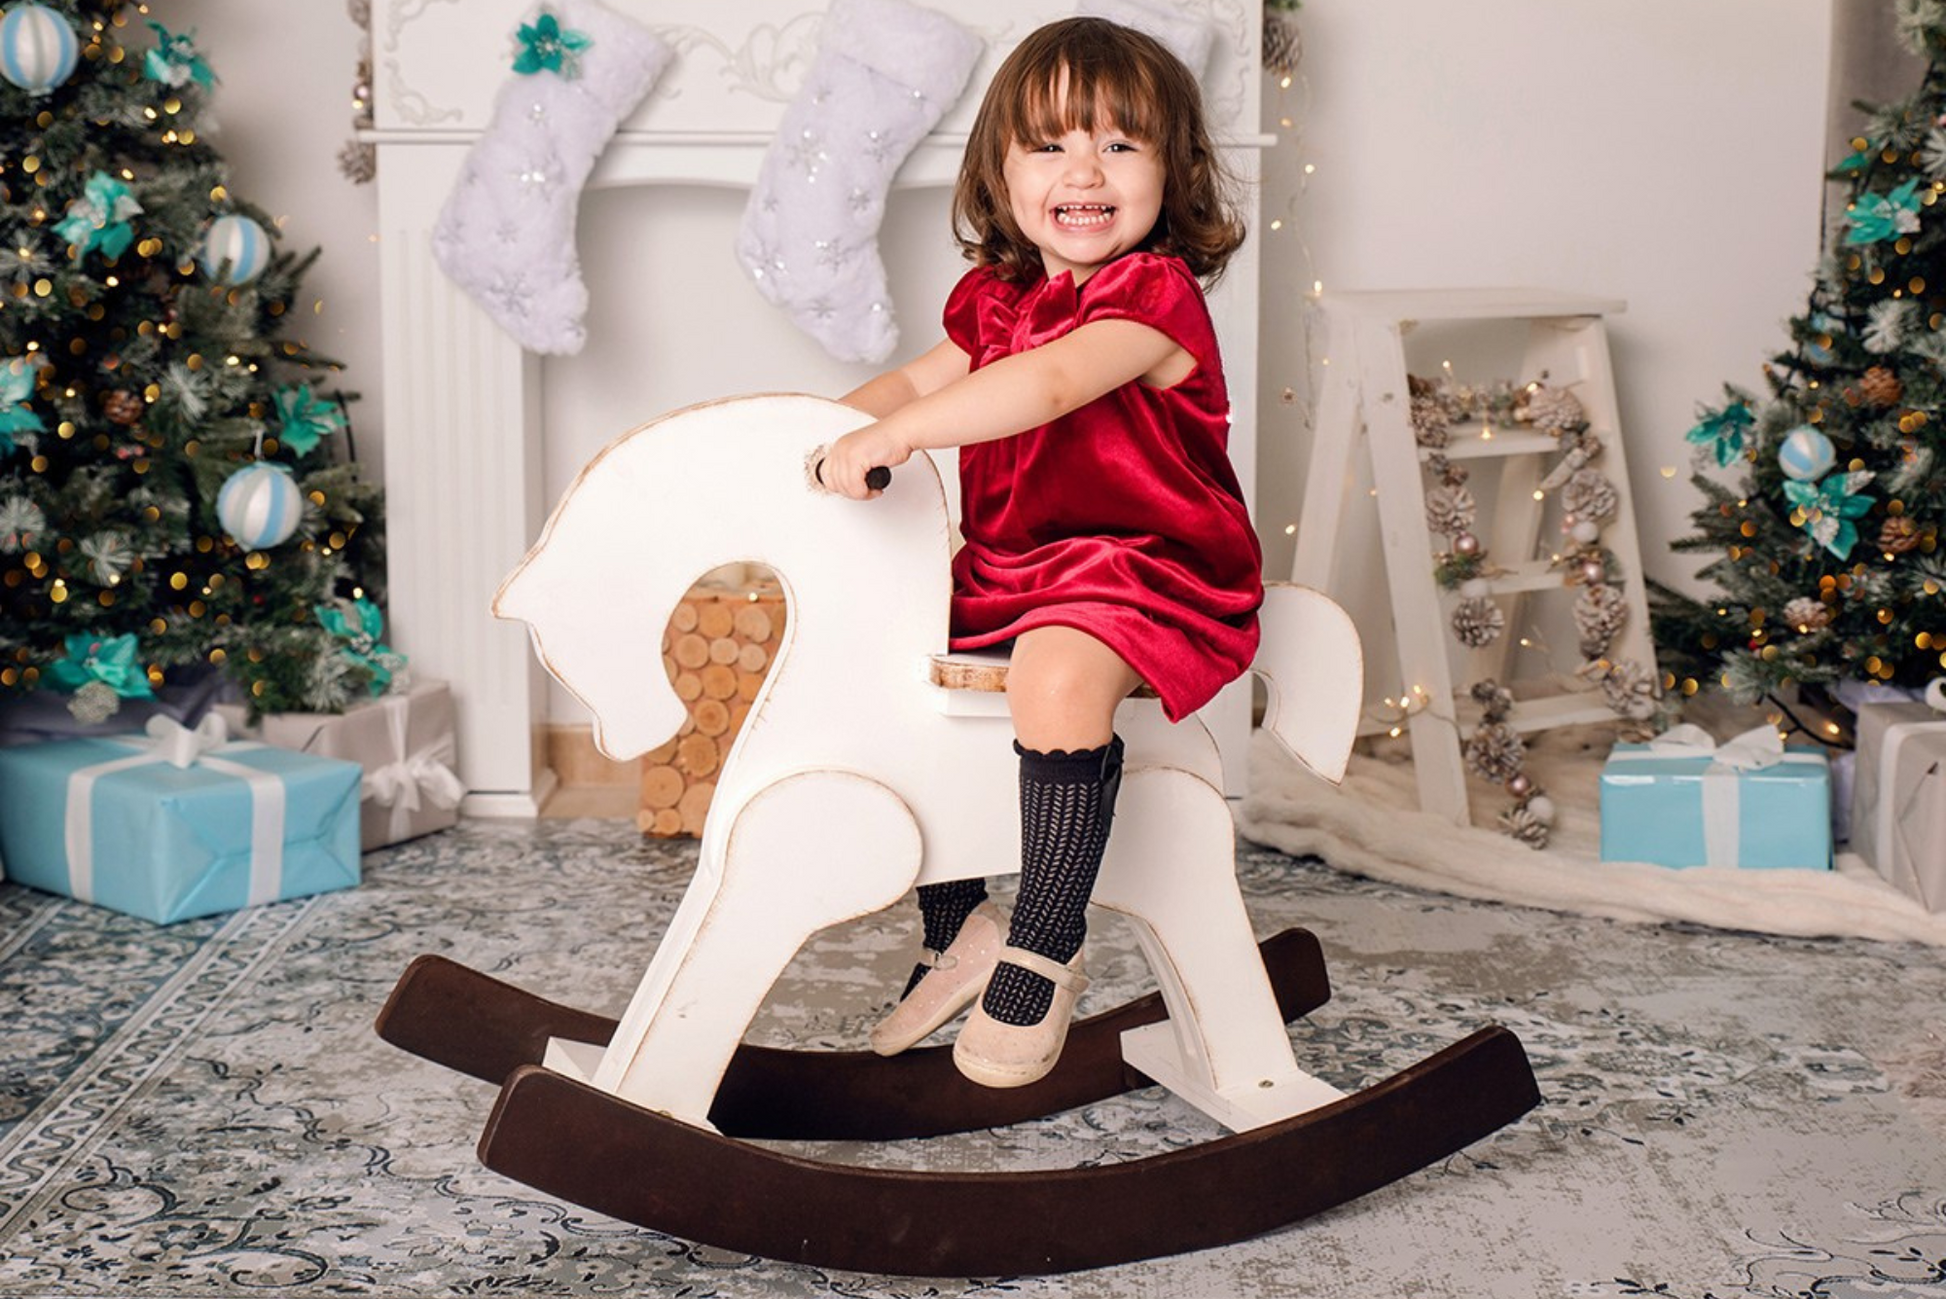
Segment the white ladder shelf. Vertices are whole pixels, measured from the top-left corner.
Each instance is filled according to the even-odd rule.
[[[1436,548],[1426,519],[1423,463],[1433,452],[1417,446],[1410,420],[1406,336],[1418,322],[1528,322],[1519,379],[1573,390],[1603,448],[1599,464],[1621,500],[1600,538],[1619,566],[1628,615],[1610,647],[1611,656],[1654,667],[1645,588],[1604,318],[1625,309],[1622,301],[1541,289],[1458,289],[1332,293],[1317,301],[1325,331],[1326,357],[1291,580],[1331,593],[1360,454],[1369,458],[1400,669],[1408,686],[1423,688],[1426,702],[1407,719],[1421,808],[1464,825],[1470,818],[1461,746],[1478,711],[1464,692],[1472,682],[1492,677],[1522,696],[1507,723],[1524,733],[1614,718],[1598,688],[1521,690],[1506,674],[1529,597],[1572,592],[1539,543],[1545,505],[1535,494],[1560,446],[1555,436],[1519,427],[1469,437],[1459,428],[1444,453],[1451,461],[1471,461],[1476,476],[1498,467],[1491,519],[1482,516],[1475,530],[1499,572],[1488,580],[1491,594],[1507,616],[1508,631],[1488,646],[1468,652],[1464,684],[1456,695],[1448,620],[1458,598],[1440,590],[1434,575]]]

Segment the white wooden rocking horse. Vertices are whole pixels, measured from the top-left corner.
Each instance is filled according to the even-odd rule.
[[[921,454],[869,505],[820,492],[804,469],[807,453],[865,421],[856,410],[814,397],[779,395],[735,399],[682,410],[618,439],[585,468],[495,602],[498,615],[526,621],[545,666],[591,710],[603,751],[632,758],[677,732],[685,711],[655,659],[671,611],[702,572],[739,559],[774,568],[789,601],[786,637],[718,780],[694,879],[620,1022],[545,1001],[439,957],[422,957],[406,971],[378,1023],[387,1041],[503,1087],[480,1147],[486,1165],[547,1192],[660,1231],[791,1261],[921,1276],[1065,1271],[1230,1242],[1280,1226],[1399,1178],[1509,1123],[1539,1100],[1525,1054],[1511,1033],[1493,1026],[1353,1096],[1299,1068],[1285,1023],[1329,998],[1317,942],[1296,930],[1257,946],[1234,877],[1234,833],[1214,744],[1200,723],[1168,724],[1154,699],[1130,698],[1116,715],[1127,753],[1123,793],[1093,903],[1128,918],[1161,992],[1076,1023],[1057,1071],[1032,1087],[995,1092],[964,1082],[938,1046],[895,1056],[758,1049],[740,1041],[764,996],[800,946],[819,929],[887,907],[920,883],[1010,873],[1018,864],[1017,788],[999,656],[944,654],[949,603],[949,519],[937,469]],[[897,1139],[997,1126],[1086,1103],[1154,1081],[1213,1116],[1235,1135],[1148,1160],[1058,1173],[919,1174],[795,1159],[738,1137]],[[1267,592],[1258,667],[1272,688],[1266,728],[1322,777],[1342,777],[1360,706],[1358,636],[1343,612],[1316,592],[1280,585]]]

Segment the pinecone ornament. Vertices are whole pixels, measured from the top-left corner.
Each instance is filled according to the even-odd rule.
[[[1477,504],[1469,489],[1460,484],[1440,484],[1428,490],[1425,495],[1426,520],[1429,530],[1435,533],[1451,536],[1471,530],[1477,518]]]
[[[1290,15],[1276,12],[1265,12],[1263,21],[1262,42],[1262,58],[1265,69],[1273,74],[1281,77],[1294,75],[1301,61],[1303,47],[1300,29]]]
[[[1445,448],[1450,442],[1450,420],[1443,403],[1434,395],[1414,393],[1410,402],[1410,421],[1418,446],[1435,449]]]
[[[1603,583],[1584,586],[1576,598],[1573,615],[1579,639],[1579,649],[1585,659],[1600,658],[1626,620],[1627,610],[1625,599],[1620,588]]]
[[[1486,721],[1475,727],[1464,748],[1464,760],[1471,771],[1496,784],[1502,784],[1519,773],[1524,762],[1524,741],[1513,727],[1502,721]]]
[[[1882,551],[1892,554],[1906,553],[1919,545],[1923,536],[1919,524],[1908,515],[1889,515],[1884,521],[1879,532],[1878,543]]]
[[[356,140],[349,140],[339,152],[337,158],[341,174],[356,184],[365,184],[375,179],[377,164],[376,145]]]
[[[1503,633],[1505,626],[1505,615],[1498,605],[1488,598],[1469,598],[1461,601],[1455,609],[1451,619],[1452,632],[1462,645],[1475,649],[1491,644]]]
[[[132,426],[142,418],[146,406],[140,394],[129,390],[111,390],[103,396],[102,406],[103,416],[112,422],[124,426]]]
[[[1539,385],[1527,391],[1515,409],[1515,420],[1530,424],[1540,431],[1557,435],[1585,426],[1587,422],[1584,407],[1570,390]]]
[[[1619,508],[1619,495],[1613,483],[1600,471],[1588,465],[1574,471],[1562,492],[1562,507],[1578,519],[1597,522],[1611,518]]]
[[[1862,397],[1876,406],[1892,406],[1899,402],[1903,394],[1902,383],[1893,371],[1884,366],[1873,366],[1866,371],[1859,381],[1858,387]]]
[[[1654,716],[1658,706],[1658,690],[1654,672],[1637,661],[1622,659],[1611,662],[1601,684],[1606,705],[1619,716],[1634,721],[1645,721]]]
[[[1531,811],[1524,802],[1512,806],[1502,811],[1497,818],[1498,824],[1503,833],[1536,850],[1545,848],[1549,835],[1549,826]]]
[[[1798,597],[1786,604],[1783,613],[1785,623],[1802,634],[1814,632],[1828,626],[1832,619],[1832,611],[1822,600],[1809,597]]]

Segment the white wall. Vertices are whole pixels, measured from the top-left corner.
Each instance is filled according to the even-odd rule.
[[[1759,387],[1761,363],[1787,343],[1782,322],[1802,310],[1817,252],[1832,0],[1637,0],[1614,6],[1563,0],[1306,0],[1299,16],[1306,46],[1299,81],[1280,101],[1298,125],[1280,129],[1277,88],[1266,89],[1266,128],[1294,138],[1266,156],[1265,218],[1282,214],[1295,196],[1294,225],[1266,235],[1259,514],[1272,574],[1287,573],[1309,439],[1307,398],[1312,378],[1303,297],[1314,279],[1338,290],[1523,285],[1558,287],[1628,300],[1612,331],[1624,434],[1648,573],[1681,586],[1704,558],[1667,552],[1697,503],[1684,438],[1698,402],[1719,399],[1724,381]],[[1462,379],[1533,378],[1463,369]]]
[[[1312,279],[1333,289],[1538,283],[1627,298],[1630,310],[1615,323],[1616,365],[1648,572],[1681,585],[1700,560],[1664,551],[1696,503],[1681,435],[1726,379],[1756,386],[1761,363],[1785,341],[1781,323],[1800,308],[1816,256],[1832,0],[1637,0],[1620,7],[1565,0],[1306,0],[1302,85],[1265,94],[1266,128],[1288,139],[1267,154],[1263,213],[1296,222],[1263,238],[1264,309],[1258,511],[1272,576],[1287,572],[1308,439],[1309,344],[1302,309]],[[734,353],[698,351],[687,321],[750,297],[720,231],[741,207],[737,191],[703,189],[594,191],[585,200],[579,239],[589,265],[637,264],[651,292],[593,292],[588,350],[546,365],[547,424],[574,432],[548,451],[549,492],[558,491],[587,454],[640,419],[689,401],[755,388],[840,392],[866,372],[831,361],[779,316],[762,317]],[[154,16],[172,29],[192,28],[221,78],[217,145],[231,162],[234,188],[282,218],[289,247],[324,246],[307,295],[325,303],[305,337],[348,363],[345,385],[375,398],[380,390],[374,191],[340,177],[335,155],[351,131],[349,99],[360,37],[339,0],[154,0]],[[957,266],[945,241],[943,193],[924,189],[894,196],[905,217],[885,251],[908,351],[928,340]],[[377,464],[384,436],[376,399],[355,408],[360,456]],[[1277,127],[1279,107],[1302,114],[1294,131]],[[1299,168],[1317,167],[1300,192]]]

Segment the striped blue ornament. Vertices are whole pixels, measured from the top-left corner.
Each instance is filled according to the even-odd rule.
[[[1787,476],[1800,481],[1815,482],[1833,467],[1835,460],[1835,447],[1827,436],[1810,425],[1801,425],[1791,431],[1782,441],[1777,456],[1780,467]]]
[[[270,239],[260,224],[247,216],[232,214],[217,218],[210,226],[205,236],[200,261],[202,268],[211,278],[232,286],[245,284],[261,273],[267,264],[270,253]]]
[[[78,42],[73,28],[61,15],[39,3],[20,3],[9,8],[0,20],[0,73],[9,82],[33,95],[44,94],[68,80],[78,61]]]
[[[258,461],[232,474],[219,490],[216,509],[220,523],[237,544],[248,550],[259,550],[280,544],[292,535],[302,518],[303,496],[289,469],[280,464]]]

